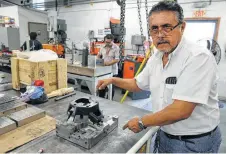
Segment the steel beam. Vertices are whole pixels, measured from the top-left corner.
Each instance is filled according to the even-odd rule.
[[[0,135],[1,135],[10,131],[17,128],[16,123],[10,119],[6,117],[0,117]]]
[[[25,109],[8,115],[8,116],[11,120],[15,121],[18,127],[25,125],[41,118],[45,116],[45,111],[40,109],[36,107],[29,107]]]
[[[19,111],[23,109],[27,108],[27,104],[23,102],[13,101],[14,102],[3,103],[5,104],[0,104],[0,117],[4,115],[7,115],[11,113]]]

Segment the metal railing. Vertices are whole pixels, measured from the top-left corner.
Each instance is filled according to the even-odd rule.
[[[145,143],[147,143],[146,152],[146,153],[150,153],[150,146],[152,138],[156,132],[157,132],[160,127],[152,127],[137,143],[126,153],[129,154],[134,154],[138,152]]]

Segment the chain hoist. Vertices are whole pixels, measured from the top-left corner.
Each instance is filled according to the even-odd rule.
[[[143,30],[142,25],[141,12],[141,0],[137,0],[138,16],[139,20],[140,32],[142,37],[143,35]]]
[[[123,70],[122,69],[122,59],[124,48],[124,39],[125,31],[124,33],[125,29],[124,25],[125,23],[125,14],[126,0],[121,0],[120,4],[121,8],[120,21],[120,30],[121,34],[120,43],[119,49],[120,48],[119,63],[119,69]]]

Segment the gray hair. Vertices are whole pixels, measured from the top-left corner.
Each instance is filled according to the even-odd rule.
[[[176,2],[174,1],[170,1],[164,0],[166,1],[162,1],[158,3],[153,6],[149,13],[149,16],[151,16],[153,12],[167,11],[171,11],[175,12],[179,23],[182,23],[184,19],[183,11],[182,7]]]

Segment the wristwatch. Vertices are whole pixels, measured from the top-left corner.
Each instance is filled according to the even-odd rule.
[[[138,121],[139,128],[142,130],[146,129],[148,127],[144,126],[144,125],[141,119]]]

